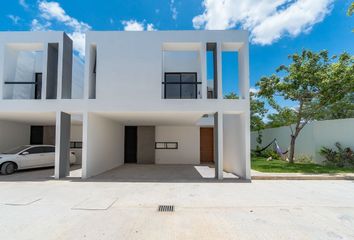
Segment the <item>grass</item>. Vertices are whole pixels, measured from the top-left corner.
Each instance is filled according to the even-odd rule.
[[[317,174],[326,173],[330,174],[341,173],[354,173],[354,168],[342,168],[329,166],[325,166],[312,163],[299,163],[289,164],[288,162],[281,160],[276,160],[268,161],[264,158],[257,157],[253,157],[251,163],[252,169],[261,172],[285,173],[300,173]]]

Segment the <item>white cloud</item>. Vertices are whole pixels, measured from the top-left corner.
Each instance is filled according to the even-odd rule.
[[[175,21],[177,18],[178,12],[176,7],[175,6],[175,0],[170,0],[170,10],[172,14],[172,17]]]
[[[122,21],[123,27],[124,25],[124,30],[127,31],[143,31],[144,29],[144,23],[136,21],[137,20],[129,20],[127,21]]]
[[[141,22],[137,22],[139,21],[133,19],[126,21],[127,20],[123,20],[122,22],[125,31],[143,31],[145,30],[150,31],[154,31],[156,30],[153,24],[151,23],[149,23],[145,24],[145,21]]]
[[[19,0],[19,3],[23,8],[28,9],[29,7],[29,6],[26,2],[25,0]]]
[[[148,26],[146,27],[147,31],[155,31],[158,29],[155,29],[154,24],[150,24],[152,23],[146,25]]]
[[[12,20],[13,24],[18,24],[18,22],[22,19],[18,16],[16,16],[11,14],[7,16],[9,17],[8,18]]]
[[[45,31],[49,30],[49,28],[51,25],[51,23],[49,22],[42,23],[36,19],[33,19],[31,23],[31,31]]]
[[[238,27],[251,31],[251,41],[256,44],[266,45],[274,42],[287,35],[294,37],[304,32],[309,32],[315,24],[322,21],[326,15],[331,12],[334,0],[260,0],[256,1],[250,0],[226,0],[222,1],[216,0],[204,0],[203,5],[205,9],[203,13],[193,18],[193,24],[194,28],[199,29],[203,28],[208,29],[228,29]]]
[[[74,50],[81,56],[79,57],[84,57],[85,51],[85,32],[91,29],[91,26],[84,22],[80,21],[75,18],[68,15],[58,2],[54,2],[40,1],[38,5],[40,16],[39,14],[39,19],[35,19],[32,21],[31,28],[32,31],[40,31],[47,30],[55,23],[63,24],[65,26],[65,30],[72,39],[73,43]]]
[[[259,89],[252,87],[251,86],[249,92],[250,90],[250,92],[255,94],[259,92]]]

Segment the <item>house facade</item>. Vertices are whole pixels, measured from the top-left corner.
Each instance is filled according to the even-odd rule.
[[[249,80],[249,66],[248,33],[244,31],[168,31],[134,32],[105,31],[103,32],[87,32],[86,37],[85,69],[82,99],[73,99],[71,95],[72,89],[72,41],[62,32],[12,32],[0,33],[0,122],[0,130],[7,124],[6,131],[11,133],[9,124],[13,124],[14,131],[20,129],[19,124],[27,124],[31,129],[21,137],[24,143],[39,137],[44,142],[53,141],[56,146],[56,159],[55,174],[56,178],[65,177],[68,173],[68,153],[77,142],[82,148],[82,178],[89,178],[125,164],[188,164],[195,165],[206,164],[215,166],[215,178],[223,179],[223,171],[233,173],[244,179],[250,179]],[[223,90],[223,52],[235,52],[237,57],[237,79],[232,83],[238,90],[239,99],[224,99]],[[12,145],[19,144],[14,138]]]

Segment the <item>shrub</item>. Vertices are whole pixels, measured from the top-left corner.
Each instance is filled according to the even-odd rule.
[[[326,159],[325,164],[339,167],[354,166],[354,155],[352,149],[348,147],[343,148],[341,144],[338,142],[335,143],[336,151],[331,148],[326,147],[322,147],[319,153]]]
[[[296,162],[300,163],[304,163],[308,164],[310,163],[314,163],[314,162],[311,156],[303,155],[298,155],[296,158]]]
[[[268,150],[263,150],[265,151],[260,152],[258,156],[260,157],[267,158],[271,157],[273,159],[280,159],[280,157],[277,152],[271,149],[266,149]]]

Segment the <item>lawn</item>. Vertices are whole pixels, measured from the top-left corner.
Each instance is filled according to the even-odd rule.
[[[287,162],[281,160],[277,160],[267,161],[265,158],[253,157],[251,163],[252,169],[261,172],[287,173],[309,173],[316,174],[327,173],[331,174],[338,173],[354,173],[354,168],[344,168],[325,166],[312,163],[298,163],[290,164]]]

